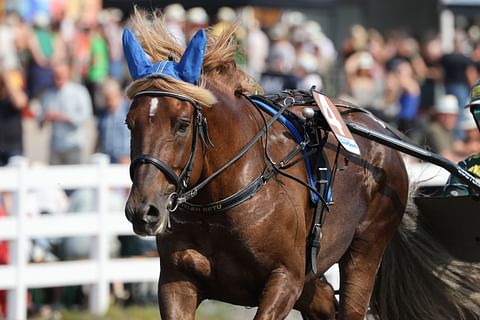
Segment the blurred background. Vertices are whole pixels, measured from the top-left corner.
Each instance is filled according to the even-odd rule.
[[[205,0],[165,1],[85,0],[0,0],[0,265],[0,314],[0,319],[120,319],[157,319],[156,285],[159,269],[154,240],[134,237],[122,211],[128,193],[129,133],[123,122],[130,103],[123,93],[130,80],[123,57],[120,36],[134,5],[150,10],[157,9],[162,13],[173,36],[185,46],[198,28],[210,27],[217,34],[227,25],[237,24],[238,64],[260,83],[266,94],[277,93],[284,89],[308,90],[314,85],[328,95],[342,98],[368,110],[405,133],[416,145],[432,150],[455,162],[480,151],[480,136],[471,115],[463,109],[471,87],[480,76],[480,0],[295,0],[225,0],[221,2]],[[200,319],[240,319],[253,314],[251,310],[207,302],[199,311]]]

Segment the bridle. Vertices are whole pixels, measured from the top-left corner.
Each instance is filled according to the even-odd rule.
[[[190,179],[193,168],[193,162],[198,144],[198,138],[200,137],[205,146],[213,146],[208,135],[208,128],[206,119],[202,113],[200,105],[195,101],[186,96],[179,94],[165,91],[153,90],[139,91],[133,99],[143,96],[166,97],[171,97],[179,100],[188,102],[194,109],[194,116],[193,133],[191,151],[188,159],[179,176],[168,164],[163,161],[150,155],[144,154],[138,156],[131,162],[129,170],[131,180],[133,181],[135,173],[139,166],[143,164],[152,164],[166,176],[169,181],[175,186],[175,192],[169,195],[168,211],[174,211],[177,209],[179,197],[187,187]]]
[[[267,134],[268,130],[288,108],[295,101],[291,99],[286,99],[279,110],[267,122],[264,118],[264,125],[250,141],[239,151],[237,155],[228,161],[206,178],[193,187],[187,190],[188,185],[192,171],[199,137],[207,148],[213,146],[208,134],[208,128],[207,121],[198,103],[187,96],[171,92],[156,90],[145,90],[136,94],[133,99],[141,96],[172,97],[189,103],[194,109],[194,128],[191,151],[188,159],[182,171],[178,176],[170,166],[161,160],[150,155],[144,154],[135,157],[130,166],[130,177],[132,182],[136,171],[140,165],[147,164],[153,165],[164,174],[171,183],[175,185],[175,192],[168,194],[167,209],[171,212],[176,211],[179,206],[189,211],[207,213],[222,212],[240,204],[254,196],[269,179],[279,173],[300,183],[316,194],[325,205],[327,205],[321,194],[297,178],[281,172],[284,168],[288,167],[287,163],[303,150],[309,141],[304,141],[295,148],[282,160],[275,163],[270,159],[262,174],[240,190],[226,198],[207,204],[196,204],[187,202],[198,194],[199,190],[206,186],[209,182],[237,161],[260,140],[263,136]],[[258,108],[248,96],[242,94],[251,104]]]

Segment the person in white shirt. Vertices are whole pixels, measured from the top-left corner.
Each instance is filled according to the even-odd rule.
[[[92,116],[92,106],[90,97],[86,87],[71,80],[71,64],[65,60],[55,61],[53,67],[55,88],[47,93],[42,100],[42,105],[43,113],[40,119],[45,122],[50,122],[52,126],[52,130],[50,142],[50,164],[56,165],[61,164],[77,164],[82,162],[82,155],[88,144],[87,137],[87,122]]]

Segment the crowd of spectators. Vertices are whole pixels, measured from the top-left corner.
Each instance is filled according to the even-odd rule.
[[[49,135],[47,144],[35,145],[35,150],[48,149],[47,163],[52,165],[77,164],[85,162],[89,153],[98,152],[108,154],[112,163],[129,163],[129,133],[124,123],[129,104],[124,94],[124,87],[127,80],[121,44],[122,16],[118,9],[101,11],[97,21],[72,21],[65,17],[46,15],[44,11],[34,14],[29,22],[15,12],[0,12],[0,128],[0,166],[6,165],[20,155],[31,156],[34,164],[39,165],[37,156],[26,150],[24,141],[36,141],[35,133],[46,131]],[[95,210],[96,199],[94,190],[64,190],[52,188],[47,190],[30,190],[28,196],[28,215],[75,213]],[[33,239],[30,248],[30,262],[42,262],[88,258],[90,251],[90,238]],[[30,289],[29,312],[50,317],[55,306],[81,306],[86,299],[82,299],[84,291],[79,287]],[[112,240],[113,256],[138,256],[154,251],[154,240],[144,241],[137,237],[120,236]],[[128,299],[136,303],[152,290],[138,293],[135,286],[115,283],[112,291],[117,300],[123,303]],[[110,210],[123,211],[127,190],[110,190]],[[12,193],[0,193],[0,213],[8,214],[13,202]],[[8,263],[8,242],[0,242],[0,263]],[[0,319],[5,313],[5,292],[0,292]],[[35,124],[36,130],[26,130],[26,122]],[[89,123],[98,124],[93,131]],[[128,292],[137,292],[135,296]]]
[[[412,139],[414,143],[431,150],[453,161],[457,161],[473,153],[478,153],[480,138],[472,115],[464,110],[470,89],[480,76],[480,61],[478,52],[480,45],[480,37],[478,27],[474,26],[468,30],[457,30],[454,39],[454,48],[452,52],[444,52],[438,35],[428,34],[419,40],[406,33],[395,31],[382,36],[378,31],[365,29],[361,25],[352,26],[350,35],[342,44],[343,67],[346,78],[342,91],[343,98],[371,111],[383,120],[393,125]]]
[[[443,52],[438,35],[430,34],[418,39],[405,32],[395,31],[384,34],[355,24],[346,39],[337,46],[325,34],[317,21],[307,19],[303,13],[286,11],[275,25],[267,27],[260,25],[252,8],[237,10],[223,6],[214,17],[209,17],[203,8],[197,7],[186,10],[179,4],[171,4],[162,10],[168,28],[179,43],[185,45],[197,29],[211,26],[213,33],[218,34],[226,25],[235,23],[239,25],[236,34],[239,46],[238,63],[262,85],[265,94],[276,93],[284,89],[297,89],[308,90],[313,85],[329,94],[334,94],[372,111],[382,119],[394,125],[420,145],[430,147],[424,138],[430,121],[438,122],[437,107],[444,95],[452,95],[457,99],[458,107],[455,126],[452,130],[455,153],[449,156],[453,161],[469,152],[462,149],[462,139],[467,137],[464,130],[469,120],[461,110],[467,99],[469,89],[479,77],[480,55],[480,32],[474,26],[468,30],[457,30],[452,52]],[[128,162],[128,144],[124,139],[128,134],[120,120],[128,108],[128,102],[122,93],[129,79],[122,56],[121,35],[125,20],[119,9],[107,9],[100,12],[96,21],[73,21],[60,14],[49,16],[43,12],[33,15],[29,24],[16,12],[1,13],[0,18],[0,76],[1,124],[6,129],[0,139],[0,161],[3,166],[11,156],[23,154],[22,142],[32,137],[22,137],[22,119],[33,117],[40,126],[46,124],[52,127],[49,148],[49,164],[74,164],[84,161],[88,138],[86,122],[94,121],[97,125],[94,137],[98,137],[94,150],[108,154],[113,162]],[[444,152],[434,147],[434,152]]]
[[[300,12],[285,12],[277,23],[267,28],[259,23],[252,8],[233,9],[224,6],[211,18],[201,6],[186,10],[179,4],[171,4],[162,10],[168,28],[179,43],[185,45],[198,28],[210,27],[217,35],[227,24],[238,24],[236,35],[239,46],[238,64],[261,84],[266,94],[277,93],[284,89],[308,90],[314,85],[327,94],[334,92],[342,98],[368,110],[405,133],[418,145],[429,148],[455,162],[470,154],[480,152],[480,136],[470,115],[462,110],[470,88],[480,76],[480,32],[479,27],[456,31],[453,52],[443,52],[438,34],[430,34],[418,39],[405,32],[395,31],[386,34],[358,25],[352,26],[348,37],[337,47],[322,30],[321,23],[309,19]],[[0,165],[6,165],[11,157],[25,154],[23,142],[36,137],[23,136],[22,121],[34,119],[39,128],[47,125],[51,129],[48,161],[51,165],[77,164],[85,161],[84,153],[101,152],[107,154],[113,163],[129,163],[129,132],[123,123],[130,104],[123,92],[129,79],[124,63],[120,37],[126,19],[118,9],[107,9],[100,12],[96,21],[74,21],[63,15],[50,16],[38,12],[29,23],[15,12],[0,12]],[[92,196],[88,193],[71,193],[65,200],[73,207]],[[132,243],[125,239],[120,239],[126,254],[142,253],[137,249],[125,250]],[[87,124],[90,120],[96,123],[94,134],[89,136]],[[96,139],[93,150],[87,150],[89,137]],[[0,213],[4,209],[1,204],[8,202],[0,197]]]

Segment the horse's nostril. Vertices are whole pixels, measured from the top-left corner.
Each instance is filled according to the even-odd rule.
[[[147,212],[147,216],[158,217],[159,217],[160,213],[158,209],[154,206],[150,205],[148,210]]]
[[[145,209],[143,217],[141,219],[143,222],[148,224],[152,223],[156,223],[159,221],[160,217],[160,212],[156,207],[152,205],[148,205]]]

